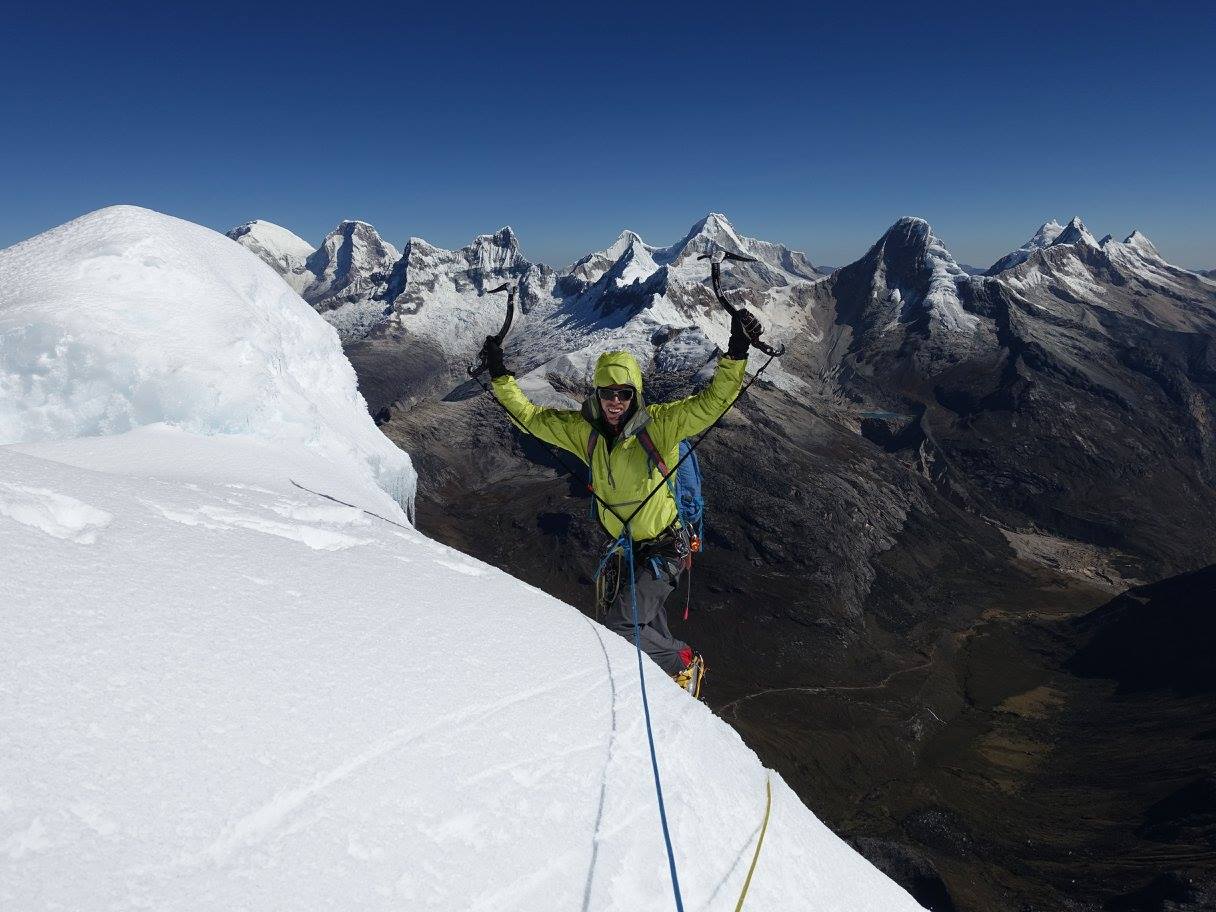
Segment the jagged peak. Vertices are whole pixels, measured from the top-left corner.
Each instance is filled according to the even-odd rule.
[[[892,245],[905,246],[914,246],[922,250],[927,251],[932,241],[936,240],[932,234],[931,227],[927,221],[918,217],[906,216],[900,218],[887,229],[877,242],[877,246],[888,247]]]
[[[682,239],[672,246],[655,251],[655,261],[662,264],[671,264],[682,262],[686,253],[694,250],[704,252],[712,243],[738,253],[748,253],[747,241],[739,236],[725,215],[715,212],[710,212],[694,224],[690,230]]]
[[[1064,226],[1060,225],[1055,219],[1051,218],[1042,224],[1023,247],[1025,249],[1033,249],[1049,246],[1064,230]]]
[[[405,250],[411,253],[426,254],[451,254],[450,250],[435,245],[423,238],[415,236],[411,236],[407,241],[405,246]]]
[[[723,213],[711,212],[695,223],[689,233],[690,237],[721,232],[729,232],[734,233],[734,229],[728,218]]]
[[[529,265],[527,260],[522,255],[518,239],[511,227],[504,226],[492,234],[480,234],[467,246],[461,249],[460,253],[472,268],[491,271],[509,268],[522,265]]]
[[[355,232],[364,233],[369,233],[379,238],[377,230],[371,224],[361,220],[353,219],[346,219],[339,222],[337,226],[327,235],[327,238],[340,236],[345,237],[352,236]]]
[[[1051,246],[1080,243],[1092,247],[1099,246],[1097,241],[1089,231],[1079,216],[1074,216],[1063,230],[1052,243]]]
[[[935,274],[948,275],[953,279],[966,278],[967,274],[957,262],[942,240],[933,234],[930,224],[922,218],[906,216],[899,219],[882,235],[864,258],[857,263],[872,262],[875,257],[900,260],[908,264],[919,263],[929,267]]]
[[[499,247],[519,247],[518,237],[510,226],[504,226],[491,234],[484,234],[476,236],[470,246],[492,245]]]
[[[1134,229],[1128,237],[1123,242],[1124,245],[1130,247],[1143,256],[1150,256],[1157,259],[1161,259],[1159,253],[1149,238],[1137,229]]]
[[[1054,244],[1065,230],[1055,219],[1051,218],[1040,225],[1029,240],[1016,250],[1004,256],[988,269],[985,274],[991,276],[1012,268],[1026,261],[1033,252],[1046,248]]]

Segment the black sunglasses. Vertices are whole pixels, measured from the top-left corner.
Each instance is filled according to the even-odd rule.
[[[635,390],[631,387],[618,388],[606,387],[597,387],[597,393],[600,399],[607,400],[618,400],[628,402],[633,400]]]

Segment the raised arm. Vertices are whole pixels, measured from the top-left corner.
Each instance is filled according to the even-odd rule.
[[[673,447],[679,440],[699,434],[710,427],[730,406],[738,395],[744,380],[747,362],[746,357],[737,360],[724,355],[719,361],[711,382],[698,393],[680,400],[648,406],[654,427],[653,435],[658,446]]]
[[[505,374],[492,379],[492,390],[498,400],[519,423],[523,427],[538,438],[575,454],[582,460],[586,462],[586,447],[591,427],[577,410],[565,410],[538,406],[528,399],[512,375]]]

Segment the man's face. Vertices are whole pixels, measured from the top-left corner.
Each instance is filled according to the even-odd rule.
[[[631,407],[634,391],[631,386],[615,386],[613,387],[598,387],[597,392],[602,412],[611,426],[617,426]]]

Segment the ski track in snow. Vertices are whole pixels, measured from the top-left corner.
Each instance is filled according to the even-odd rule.
[[[0,515],[59,539],[66,539],[81,544],[95,544],[100,531],[110,524],[114,517],[110,513],[93,507],[75,498],[46,489],[4,482],[0,482]]]

